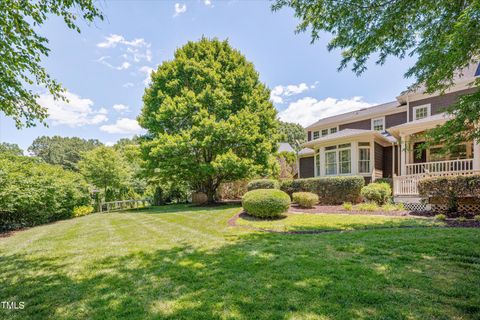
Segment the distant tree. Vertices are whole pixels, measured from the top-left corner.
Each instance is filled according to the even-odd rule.
[[[133,189],[136,193],[140,195],[144,195],[147,189],[148,179],[147,175],[145,173],[141,151],[140,144],[140,138],[135,135],[132,139],[124,138],[117,141],[117,143],[112,147],[123,156],[127,163],[132,174],[131,175],[129,183],[129,187]]]
[[[300,124],[294,123],[284,122],[280,121],[279,131],[280,138],[278,139],[282,142],[288,142],[297,152],[300,148],[300,144],[304,143],[307,137],[304,128]]]
[[[38,157],[51,164],[61,165],[63,168],[78,171],[77,164],[81,157],[82,152],[90,151],[91,150],[102,145],[102,143],[95,139],[91,139],[87,140],[76,137],[66,137],[56,136],[50,137],[46,136],[42,136],[35,139],[32,144],[28,149],[29,152]]]
[[[5,143],[0,143],[0,153],[3,154],[9,154],[17,156],[21,156],[23,155],[23,151],[17,144],[7,143],[3,142]]]
[[[132,174],[126,161],[120,153],[113,148],[109,147],[101,146],[90,151],[83,153],[82,158],[77,165],[80,171],[87,181],[96,187],[103,190],[106,200],[113,200],[116,195],[120,194],[122,190],[128,187],[128,184]]]
[[[103,18],[100,12],[94,5],[95,0],[60,0],[56,1],[50,0],[1,0],[0,5],[0,109],[7,116],[11,117],[15,120],[17,127],[28,126],[34,126],[36,119],[43,121],[47,116],[47,110],[36,102],[38,95],[34,86],[43,86],[57,99],[62,98],[63,89],[60,84],[53,80],[41,64],[41,58],[48,55],[50,50],[47,46],[49,40],[37,32],[50,16],[59,16],[69,28],[81,32],[76,22],[80,18],[88,22]]]
[[[214,195],[220,183],[240,179],[267,171],[272,153],[276,150],[277,141],[276,132],[277,128],[276,111],[269,99],[269,90],[261,81],[252,63],[248,62],[240,52],[232,48],[227,41],[211,40],[204,38],[197,42],[189,42],[175,52],[173,61],[164,62],[152,76],[152,81],[143,98],[144,105],[138,122],[149,131],[142,148],[149,170],[167,179],[174,178],[187,183],[195,190],[206,192],[209,204],[214,202]]]
[[[318,40],[324,31],[331,33],[333,37],[328,44],[328,50],[342,50],[342,60],[339,69],[343,69],[351,62],[354,73],[359,74],[364,73],[369,58],[373,55],[376,59],[377,64],[384,64],[388,56],[394,56],[402,59],[407,56],[414,56],[418,61],[407,71],[406,76],[416,78],[412,88],[425,84],[426,93],[443,92],[452,85],[457,73],[479,59],[480,53],[480,2],[476,0],[418,0],[414,1],[404,0],[391,1],[380,0],[276,0],[272,9],[277,10],[286,6],[291,7],[300,21],[296,32],[310,31],[312,43]],[[448,109],[448,113],[456,116],[445,124],[427,132],[427,144],[445,143],[447,149],[461,142],[480,138],[480,90],[472,94],[465,95]],[[479,87],[480,79],[472,83],[472,87]]]

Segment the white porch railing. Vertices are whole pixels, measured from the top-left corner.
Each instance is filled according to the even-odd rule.
[[[410,164],[406,164],[406,175],[413,175],[433,173],[457,172],[462,171],[469,171],[473,170],[473,159],[462,159],[458,160],[438,161],[432,162],[418,163]]]
[[[425,174],[426,173],[414,175],[398,176],[393,179],[394,188],[393,192],[395,196],[419,196],[418,186],[418,182],[422,179],[428,177],[454,176],[459,175],[467,175],[480,174],[480,171],[470,170],[466,170],[464,171],[456,171],[440,172],[436,172]]]

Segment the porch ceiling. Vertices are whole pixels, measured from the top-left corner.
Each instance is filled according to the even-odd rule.
[[[443,112],[439,114],[435,115],[419,120],[412,121],[399,125],[390,128],[386,130],[394,136],[394,137],[399,138],[402,136],[413,134],[427,130],[443,124],[452,117]]]

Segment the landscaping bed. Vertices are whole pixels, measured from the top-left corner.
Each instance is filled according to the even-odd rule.
[[[416,216],[415,213],[407,210],[389,211],[382,210],[370,211],[362,211],[353,209],[351,210],[346,210],[343,206],[339,205],[316,205],[313,207],[308,209],[306,208],[302,208],[295,204],[292,204],[289,210],[289,213],[303,213],[316,214],[320,213],[325,214],[339,214],[366,215],[374,215],[397,216]]]

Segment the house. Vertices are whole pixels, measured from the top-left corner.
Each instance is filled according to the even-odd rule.
[[[439,152],[440,146],[419,152],[418,146],[423,142],[417,138],[419,133],[444,123],[448,120],[444,109],[456,101],[459,96],[474,92],[471,83],[480,73],[480,64],[464,69],[455,81],[455,85],[443,94],[425,94],[422,88],[412,91],[402,92],[394,101],[379,105],[322,119],[306,127],[307,142],[302,145],[303,149],[298,152],[299,178],[345,175],[362,175],[367,183],[382,178],[393,178],[395,201],[407,204],[412,208],[421,208],[422,204],[418,193],[417,182],[427,176],[467,175],[480,172],[480,146],[477,142],[467,141],[459,145],[457,149],[446,155]]]

